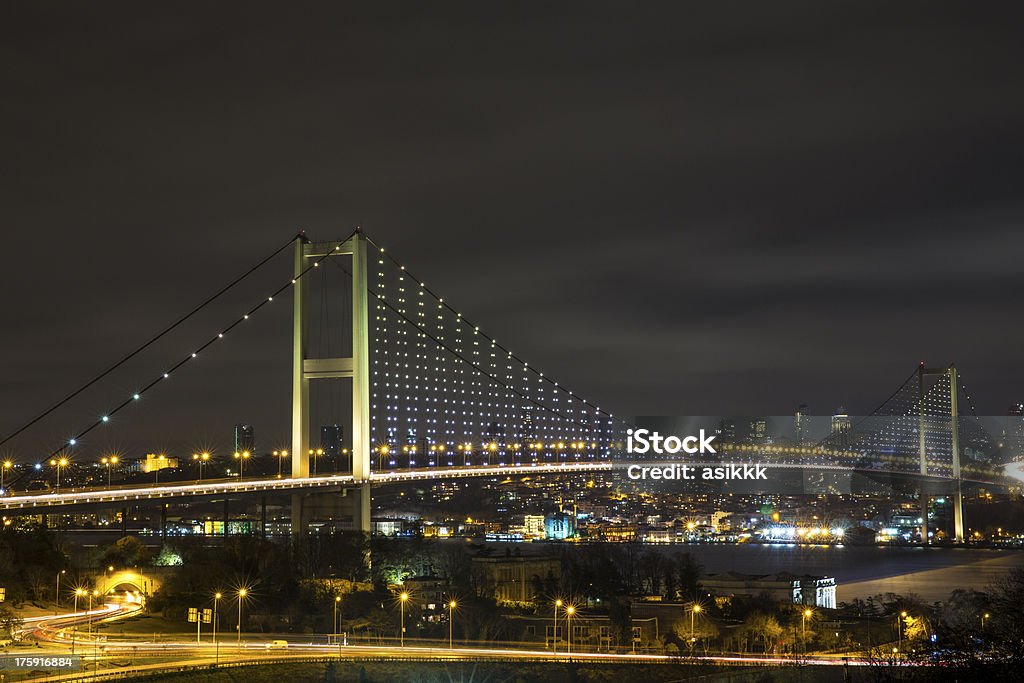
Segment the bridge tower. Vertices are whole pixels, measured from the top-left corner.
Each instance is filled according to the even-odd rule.
[[[954,538],[957,543],[962,543],[965,539],[964,516],[960,457],[958,407],[957,395],[959,386],[957,370],[954,363],[945,368],[927,368],[923,362],[918,366],[918,377],[919,395],[918,406],[919,412],[918,421],[920,472],[923,477],[928,475],[927,466],[926,437],[927,423],[925,412],[925,377],[937,375],[947,376],[950,388],[950,431],[952,458],[952,473],[956,489],[952,495],[954,512]],[[928,529],[927,514],[929,497],[922,479],[920,499],[921,503],[922,535],[922,542],[926,544]]]
[[[353,236],[343,242],[313,242],[300,235],[296,238],[294,257],[292,435],[292,477],[297,478],[308,477],[310,472],[309,447],[310,443],[309,382],[318,379],[351,379],[352,401],[352,473],[357,486],[354,492],[354,526],[366,532],[370,531],[370,407],[367,245],[366,237],[357,229]],[[308,314],[309,285],[306,278],[300,277],[311,265],[323,257],[351,256],[352,296],[352,349],[350,357],[324,358],[308,358],[309,319]],[[295,493],[292,498],[292,532],[304,531],[308,524],[303,496]]]

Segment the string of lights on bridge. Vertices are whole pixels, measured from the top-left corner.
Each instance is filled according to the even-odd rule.
[[[501,462],[544,457],[605,458],[620,437],[626,423],[562,386],[497,342],[371,239],[367,238],[377,253],[374,285],[369,292],[375,299],[371,356],[371,430],[378,467],[395,467],[403,456],[409,468],[416,465],[419,454],[424,456],[426,466],[474,457]]]
[[[377,301],[373,340],[372,407],[375,452],[394,466],[399,452],[407,454],[412,467],[418,449],[429,454],[430,464],[438,464],[447,453],[450,463],[457,452],[468,458],[473,453],[502,462],[508,457],[517,461],[524,455],[565,454],[592,459],[606,457],[626,423],[547,377],[485,333],[413,275],[381,247],[368,239],[378,252],[377,289],[370,292]],[[214,335],[50,452],[43,460],[63,457],[90,432],[111,422],[112,418],[147,394],[255,314],[336,253],[351,236],[315,260]],[[387,263],[397,266],[397,279],[389,290],[384,271]],[[428,330],[426,303],[432,299],[434,330]],[[415,320],[409,313],[411,296],[416,304]],[[416,332],[414,341],[409,341],[410,325]],[[575,433],[564,429],[569,425],[577,427]],[[397,320],[389,320],[389,313],[397,313]],[[393,304],[387,295],[394,290]]]
[[[134,391],[125,400],[106,412],[94,422],[78,432],[59,447],[50,452],[45,459],[49,460],[58,456],[63,456],[67,450],[78,445],[80,439],[95,429],[109,423],[117,413],[140,400],[148,392],[167,380],[178,370],[190,362],[198,358],[201,353],[221,340],[234,329],[248,320],[266,306],[270,304],[280,295],[294,285],[310,272],[319,267],[324,260],[331,257],[334,253],[328,252],[314,260],[296,275],[270,293],[236,319],[142,387]],[[342,240],[334,251],[340,251]]]
[[[927,473],[948,475],[952,467],[952,389],[950,376],[942,374],[921,390],[916,369],[879,407],[850,427],[846,433],[834,432],[819,444],[825,447],[848,446],[851,454],[859,453],[886,460],[887,467],[902,464],[904,470],[918,472],[920,465],[921,436],[923,432]],[[958,382],[958,389],[965,397],[970,408],[970,415],[958,414],[957,423],[961,443],[976,443],[989,437],[978,420],[974,403],[962,382]]]

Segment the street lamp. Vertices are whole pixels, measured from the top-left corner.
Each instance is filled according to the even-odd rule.
[[[902,631],[903,621],[909,614],[905,611],[901,611],[899,615],[898,622],[898,647],[896,651],[897,655],[902,649]]]
[[[92,631],[92,617],[91,613],[93,605],[93,599],[98,595],[98,591],[94,589],[89,595],[89,606],[87,612],[88,633],[91,637]]]
[[[982,631],[984,634],[986,622],[990,617],[990,614],[986,612],[981,615],[981,621]]]
[[[286,450],[279,450],[281,451],[274,450],[273,454],[278,460],[278,471],[277,476],[279,479],[282,478],[282,472],[283,460],[288,457],[290,451]]]
[[[65,457],[50,460],[50,465],[56,468],[56,492],[59,492],[61,480],[61,470],[69,464],[69,460]]]
[[[2,468],[0,468],[0,495],[6,495],[5,480],[6,471],[13,468],[13,461],[7,460],[2,463]]]
[[[55,603],[59,608],[60,602],[60,583],[62,575],[66,574],[66,570],[61,569],[56,575],[56,586]]]
[[[82,588],[77,588],[75,591],[73,613],[77,614],[77,608],[78,598],[87,594],[89,592]],[[77,630],[77,623],[73,623],[72,628],[72,655],[75,651],[75,647]]]
[[[112,487],[111,486],[112,476],[111,478],[112,467],[119,462],[119,458],[116,456],[110,456],[101,458],[101,463],[106,466],[108,473],[108,488]]]
[[[567,630],[567,654],[571,655],[571,650],[573,637],[571,620],[575,612],[575,607],[572,605],[568,605],[565,610],[566,614]]]
[[[244,478],[244,462],[251,457],[251,453],[247,450],[240,452],[234,452],[234,458],[239,461],[239,479]]]
[[[156,465],[154,470],[155,474],[155,484],[159,484],[159,473],[167,459],[165,454],[159,454],[157,457],[158,462]]]
[[[219,600],[223,597],[221,592],[216,592],[214,595],[213,610],[213,639],[215,647],[215,664],[219,663],[219,643],[217,639],[217,631],[218,621],[217,617],[218,605]]]
[[[400,646],[404,648],[405,622],[405,604],[409,598],[409,594],[403,591],[400,595],[401,626],[400,642]]]
[[[248,592],[246,588],[240,588],[237,593],[238,599],[238,611],[237,634],[237,644],[240,649],[241,646],[240,640],[241,630],[242,604],[244,598],[247,596]]]
[[[557,616],[558,608],[563,605],[563,601],[560,599],[556,599],[554,602],[554,610],[552,639],[553,645],[553,653],[557,654]]]
[[[198,480],[200,483],[203,479],[203,466],[209,461],[211,456],[209,452],[203,452],[201,453],[194,453],[192,456],[193,461],[197,462],[198,470]]]
[[[701,612],[702,609],[700,605],[696,603],[694,603],[691,609],[691,643],[695,642],[695,623],[694,618],[697,613]]]
[[[334,601],[333,609],[333,613],[332,630],[336,640],[337,638],[337,617],[337,612],[339,604],[341,600],[341,596],[335,596]]]
[[[813,611],[809,608],[805,608],[801,614],[802,620],[802,637],[804,641],[804,648],[806,652],[806,621],[812,617]]]
[[[453,616],[454,610],[457,605],[455,600],[450,600],[448,604],[449,610],[449,649],[453,649]]]
[[[311,457],[313,465],[313,474],[317,474],[317,466],[318,458],[324,455],[324,451],[321,447],[317,449],[309,449],[308,454]]]

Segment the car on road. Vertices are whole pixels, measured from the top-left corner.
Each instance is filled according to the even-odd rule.
[[[287,649],[289,643],[285,640],[272,640],[267,642],[265,646],[267,650],[283,649]]]

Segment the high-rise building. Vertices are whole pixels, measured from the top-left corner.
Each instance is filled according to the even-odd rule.
[[[1014,404],[1008,409],[1003,436],[1003,451],[1011,460],[1018,461],[1024,460],[1024,404]]]
[[[503,443],[505,439],[505,427],[497,422],[489,422],[486,432],[485,437],[486,440],[500,443]]]
[[[795,442],[797,446],[802,446],[806,444],[808,425],[808,417],[807,413],[808,409],[808,404],[800,404],[797,409],[794,415],[794,424]]]
[[[759,417],[750,419],[749,436],[749,440],[755,444],[763,444],[768,441],[767,420]]]
[[[323,450],[325,455],[336,458],[341,454],[343,446],[343,429],[341,425],[333,424],[335,425],[323,425],[320,429],[320,446]]]
[[[234,448],[235,452],[247,451],[254,455],[255,452],[254,431],[252,426],[247,424],[236,424],[234,428]]]
[[[531,406],[525,406],[523,409],[523,414],[521,426],[521,437],[528,442],[532,442],[536,436],[533,414]]]
[[[834,444],[840,446],[846,446],[850,445],[851,418],[846,412],[846,408],[841,405],[831,419],[831,438]]]

